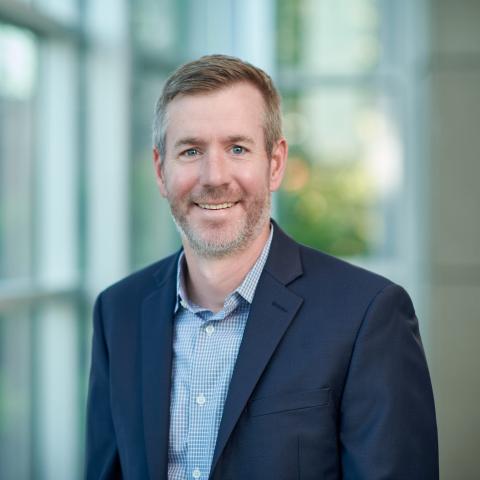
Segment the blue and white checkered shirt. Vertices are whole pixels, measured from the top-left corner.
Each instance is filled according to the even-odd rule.
[[[256,287],[269,253],[273,232],[273,226],[271,226],[270,236],[256,262],[239,287],[226,297],[222,311],[215,313],[191,303],[186,297],[183,274],[185,261],[183,251],[180,256],[177,269],[177,303],[175,309],[173,347],[172,380],[168,461],[168,480],[208,479],[218,431],[231,377]]]

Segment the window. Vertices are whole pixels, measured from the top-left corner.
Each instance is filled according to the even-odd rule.
[[[170,219],[170,210],[167,202],[162,200],[156,184],[152,158],[152,143],[151,134],[154,106],[167,76],[182,62],[184,43],[180,36],[185,28],[178,28],[182,16],[182,3],[171,0],[154,1],[143,0],[132,7],[132,33],[134,45],[134,56],[132,116],[131,203],[131,229],[133,233],[131,247],[131,263],[133,268],[138,268],[157,260],[170,253],[179,245],[179,238]]]
[[[32,204],[34,200],[33,180],[34,176],[34,147],[33,143],[34,131],[34,105],[37,95],[38,60],[39,55],[38,40],[31,32],[0,23],[0,220],[0,279],[13,281],[29,278],[33,268],[32,250],[33,220]]]
[[[280,221],[296,239],[333,254],[345,257],[390,259],[400,255],[401,196],[404,192],[404,133],[402,129],[402,106],[405,100],[405,90],[402,86],[401,59],[394,37],[396,24],[392,24],[391,3],[374,0],[295,0],[277,0],[277,75],[284,99],[285,132],[290,143],[290,158],[284,185],[278,197],[278,213]]]
[[[71,472],[81,472],[80,446],[82,431],[78,413],[82,408],[81,394],[83,381],[78,374],[81,370],[81,339],[83,335],[84,305],[79,264],[79,240],[78,125],[78,42],[70,24],[61,23],[52,15],[47,14],[47,8],[55,8],[54,2],[45,2],[37,8],[12,4],[0,10],[0,53],[0,444],[0,479],[53,478],[78,478]],[[60,9],[58,18],[67,18],[65,11]],[[68,2],[56,2],[63,8]]]

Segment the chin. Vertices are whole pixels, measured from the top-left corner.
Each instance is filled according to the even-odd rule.
[[[185,228],[181,230],[184,236],[192,250],[200,256],[207,258],[221,258],[242,250],[251,242],[252,238],[244,229],[237,229],[213,228],[207,232],[203,228],[201,232],[197,229]]]

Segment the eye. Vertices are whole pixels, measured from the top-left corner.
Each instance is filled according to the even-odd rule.
[[[235,145],[231,147],[231,150],[234,155],[240,155],[246,152],[246,150],[244,147],[237,145]]]
[[[198,155],[199,154],[199,150],[195,148],[190,148],[184,151],[183,151],[181,155],[188,157],[193,157]]]

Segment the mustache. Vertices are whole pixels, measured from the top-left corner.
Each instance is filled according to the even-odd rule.
[[[191,201],[195,203],[202,203],[225,202],[237,202],[242,196],[241,192],[231,189],[225,185],[226,186],[212,187],[204,187],[201,191],[197,192],[191,196]]]

